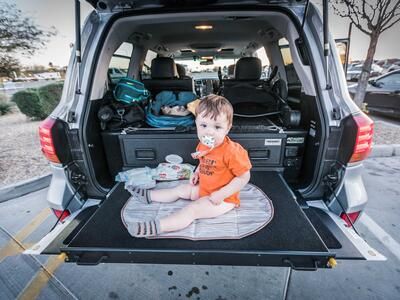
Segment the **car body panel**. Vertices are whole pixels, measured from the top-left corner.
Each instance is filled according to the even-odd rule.
[[[49,187],[47,194],[47,201],[50,207],[57,210],[63,210],[69,201],[68,207],[70,212],[73,212],[79,209],[82,205],[82,201],[79,194],[74,194],[73,188],[70,185],[66,175],[66,171],[65,167],[53,164],[50,164],[52,175],[51,181]]]
[[[331,212],[335,213],[336,215],[340,215],[343,211],[342,207],[341,207],[338,202],[340,198],[341,203],[345,210],[349,213],[354,212],[363,211],[368,201],[368,196],[363,182],[362,175],[364,169],[363,165],[358,163],[349,166],[345,168],[342,181],[335,193],[338,196],[332,195],[330,200],[327,205]]]
[[[325,212],[329,217],[345,235],[363,256],[364,256],[366,260],[373,261],[384,261],[388,259],[376,250],[367,244],[364,239],[360,236],[351,228],[347,227],[345,222],[339,217],[335,214],[330,211],[323,201],[313,200],[315,201],[308,201],[307,203],[309,206],[317,208]],[[342,259],[347,259],[344,255]]]
[[[290,7],[304,8],[307,4],[309,0],[290,0],[284,1],[266,0],[246,1],[224,0],[190,0],[186,1],[164,0],[127,0],[85,0],[89,3],[97,10],[102,11],[114,12],[123,10],[125,11],[131,9],[131,10],[147,8],[161,8],[176,7],[178,6],[182,8],[191,7],[200,7],[206,5],[243,5],[254,4],[254,3],[262,5],[275,5]]]

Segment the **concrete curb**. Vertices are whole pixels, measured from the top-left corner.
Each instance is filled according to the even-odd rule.
[[[0,189],[0,203],[4,202],[11,199],[17,198],[30,193],[40,190],[49,186],[51,179],[52,174],[48,174],[43,176],[37,177],[6,186]]]
[[[370,154],[369,157],[383,157],[400,156],[400,144],[391,144],[389,145],[374,145]]]

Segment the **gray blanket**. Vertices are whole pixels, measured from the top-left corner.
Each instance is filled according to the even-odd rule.
[[[155,237],[150,238],[178,238],[194,240],[233,239],[239,239],[245,237],[254,233],[266,226],[272,220],[274,213],[274,209],[271,201],[265,193],[252,184],[247,184],[240,192],[241,205],[224,215],[214,218],[196,220],[189,226],[179,231],[164,233]],[[167,216],[187,205],[190,200],[186,200],[180,199],[171,203],[160,203],[154,202],[150,204],[146,204],[141,202],[133,196],[126,202],[121,211],[122,222],[126,226],[131,223],[146,220],[150,220]],[[173,182],[164,182],[158,183],[154,189],[172,187],[184,181],[175,181]]]

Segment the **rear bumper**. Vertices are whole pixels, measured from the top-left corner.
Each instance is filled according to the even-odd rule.
[[[51,168],[52,176],[47,196],[47,201],[50,208],[58,210],[63,210],[73,195],[74,191],[69,184],[65,172],[65,167],[60,166],[58,165],[50,164]],[[76,194],[69,204],[67,209],[71,212],[77,211],[82,205],[79,194]]]
[[[338,201],[339,198],[343,207],[346,211],[348,213],[360,211],[363,211],[368,201],[368,197],[363,181],[362,177],[362,173],[364,169],[363,164],[358,164],[346,167],[343,178],[342,183],[336,191],[336,197],[332,196],[328,206],[331,211],[337,215],[339,215],[343,212],[341,207]]]

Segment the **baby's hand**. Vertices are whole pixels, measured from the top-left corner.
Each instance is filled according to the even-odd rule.
[[[199,179],[199,174],[196,172],[192,173],[192,174],[190,178],[190,184],[195,185],[198,183]]]
[[[224,198],[219,195],[218,192],[216,192],[212,193],[209,197],[210,201],[215,205],[219,205],[223,202]]]

